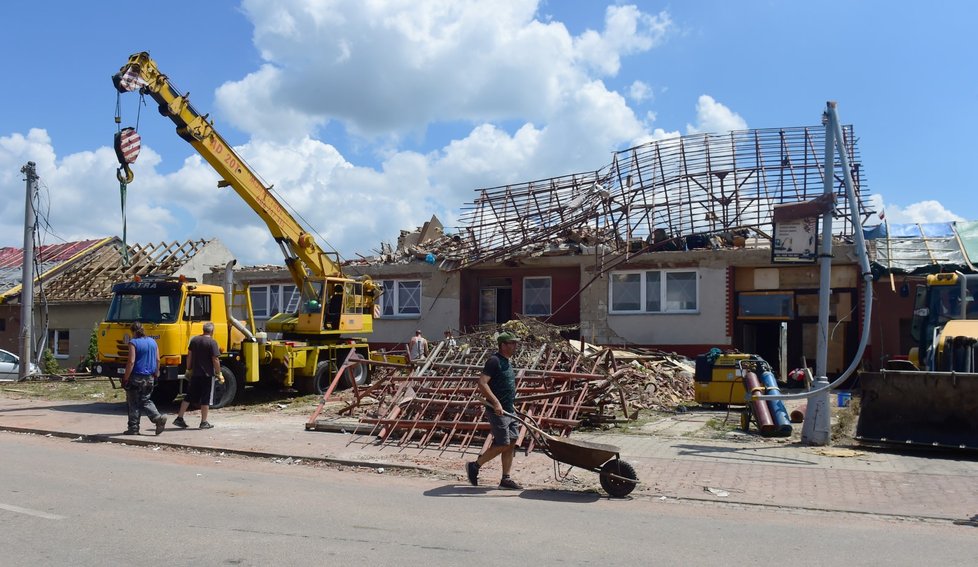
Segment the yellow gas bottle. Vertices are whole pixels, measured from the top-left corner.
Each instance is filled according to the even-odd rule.
[[[744,371],[755,371],[759,375],[763,371],[758,365],[766,366],[766,362],[760,357],[754,354],[734,353],[718,355],[711,363],[706,354],[700,355],[696,358],[694,381],[695,401],[704,404],[742,405],[746,404],[747,393],[744,384]]]

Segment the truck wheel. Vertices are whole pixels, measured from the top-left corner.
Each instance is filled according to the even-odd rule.
[[[225,365],[221,365],[221,370],[224,380],[223,384],[215,382],[214,403],[209,407],[217,409],[233,404],[238,392],[238,386],[237,379],[233,371]]]
[[[325,361],[319,363],[313,379],[313,390],[316,395],[323,395],[328,389],[335,375],[329,362]],[[353,386],[351,380],[359,386],[367,384],[369,380],[369,373],[367,365],[356,365],[349,368],[345,371],[342,379],[336,389],[347,389]]]

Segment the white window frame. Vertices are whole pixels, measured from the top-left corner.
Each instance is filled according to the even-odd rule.
[[[268,319],[272,317],[271,313],[272,305],[272,290],[274,287],[277,291],[278,302],[284,304],[279,306],[279,312],[283,312],[287,309],[289,300],[296,289],[295,283],[283,283],[281,284],[255,284],[249,286],[249,292],[251,296],[253,315],[256,319]],[[265,306],[260,309],[256,309],[254,303],[255,293],[264,294]]]
[[[50,339],[47,348],[50,349],[56,359],[68,359],[70,355],[70,330],[66,329],[49,329]],[[60,342],[60,333],[65,333],[68,337],[68,351],[64,352],[59,352],[58,346]]]
[[[548,276],[523,277],[523,314],[529,316],[548,316],[552,314],[552,278]],[[546,311],[534,312],[529,311],[527,300],[530,294],[527,287],[527,282],[532,281],[541,281],[544,280],[547,282],[546,293]]]
[[[699,275],[697,270],[683,269],[672,269],[668,270],[640,270],[618,271],[613,272],[609,278],[608,295],[609,314],[667,314],[682,313],[686,314],[699,312]],[[677,307],[670,307],[668,283],[670,274],[690,274],[694,275],[695,291],[694,307],[690,309],[681,309]],[[639,282],[639,309],[614,309],[615,276],[621,276],[636,275],[640,275]],[[660,278],[659,301],[659,309],[649,309],[647,293],[649,274],[658,274]]]
[[[383,292],[378,299],[381,314],[380,319],[419,319],[421,316],[423,283],[420,279],[411,279],[397,280],[390,279],[378,281],[379,285]],[[416,299],[416,305],[411,302],[406,305],[401,305],[402,286],[406,289],[416,284],[416,296],[412,293],[412,299]]]

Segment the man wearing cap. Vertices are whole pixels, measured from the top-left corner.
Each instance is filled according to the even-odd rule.
[[[504,332],[497,335],[498,351],[488,359],[479,378],[478,386],[485,399],[487,407],[486,415],[491,426],[492,445],[474,461],[467,463],[466,467],[468,479],[473,486],[478,486],[478,476],[480,467],[500,455],[502,464],[502,478],[499,484],[499,488],[518,490],[523,488],[510,477],[520,425],[516,419],[507,415],[515,413],[515,400],[516,394],[515,373],[509,361],[517,350],[519,338],[515,334]]]

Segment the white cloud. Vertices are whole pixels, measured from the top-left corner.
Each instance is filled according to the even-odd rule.
[[[636,80],[629,86],[627,90],[629,98],[636,103],[642,103],[647,101],[651,101],[654,97],[654,93],[651,87],[643,81]]]
[[[888,223],[926,223],[949,222],[960,222],[968,220],[948,210],[938,200],[926,200],[904,206],[884,202],[883,196],[879,194],[871,194],[868,199],[877,213],[883,212]],[[871,222],[878,221],[878,217],[873,216]]]
[[[714,100],[711,96],[705,94],[700,96],[697,102],[697,121],[695,125],[687,124],[687,134],[724,132],[734,130],[743,130],[747,128],[747,124],[744,119],[724,105]]]

